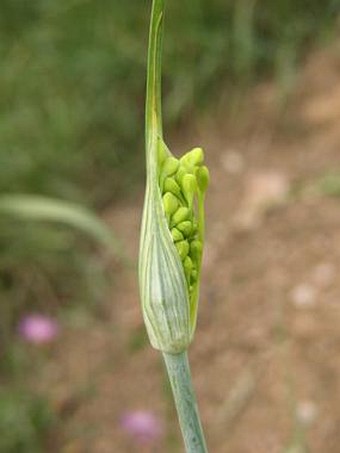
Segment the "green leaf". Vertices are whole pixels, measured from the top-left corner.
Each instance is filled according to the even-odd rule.
[[[121,255],[120,245],[108,227],[94,214],[88,209],[74,203],[42,196],[22,194],[9,194],[0,196],[0,214],[18,218],[23,220],[36,221],[44,221],[58,223],[62,223],[73,227],[87,234],[108,248],[112,252],[117,252]]]

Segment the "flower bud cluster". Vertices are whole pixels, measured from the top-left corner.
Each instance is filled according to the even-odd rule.
[[[199,210],[199,200],[203,197],[209,182],[209,173],[207,167],[203,165],[204,155],[202,148],[194,148],[179,159],[172,156],[166,157],[162,163],[160,173],[160,186],[164,210],[170,231],[182,263],[190,296],[198,278],[202,252],[202,231],[200,230],[198,208]]]

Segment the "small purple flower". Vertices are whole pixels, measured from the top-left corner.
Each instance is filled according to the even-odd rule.
[[[38,314],[32,314],[24,317],[20,322],[18,327],[18,331],[20,335],[25,341],[39,345],[48,343],[54,340],[57,336],[59,332],[59,326],[57,322],[52,318],[44,315]]]
[[[155,415],[150,412],[141,410],[137,411],[128,412],[122,416],[120,422],[122,427],[130,436],[136,443],[142,444],[153,443],[161,437],[163,429],[160,421]]]

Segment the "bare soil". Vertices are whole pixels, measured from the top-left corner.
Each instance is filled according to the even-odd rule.
[[[210,451],[216,453],[282,453],[294,445],[294,440],[305,436],[305,440],[295,452],[336,453],[340,451],[340,233],[340,200],[313,191],[313,184],[326,172],[340,170],[340,49],[338,44],[328,51],[320,51],[309,58],[296,80],[296,89],[283,109],[278,106],[277,88],[266,83],[252,91],[240,108],[243,113],[231,116],[222,110],[213,118],[206,118],[170,139],[171,149],[182,150],[200,144],[204,147],[211,172],[211,182],[207,202],[207,242],[197,331],[190,353],[194,382]],[[42,372],[41,383],[63,420],[53,450],[70,453],[181,452],[183,448],[169,391],[159,354],[150,347],[145,335],[139,306],[136,267],[114,266],[112,292],[100,318],[76,314]],[[150,450],[135,446],[121,429],[119,419],[123,412],[138,409],[153,411],[164,424],[164,438]],[[142,195],[111,209],[105,216],[122,240],[127,254],[134,263],[137,258]]]

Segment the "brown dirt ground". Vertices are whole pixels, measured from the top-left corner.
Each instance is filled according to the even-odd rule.
[[[207,243],[198,327],[190,353],[194,381],[210,451],[216,453],[273,453],[286,451],[299,427],[305,427],[308,451],[312,453],[338,453],[340,449],[340,281],[340,200],[295,189],[307,187],[324,172],[340,168],[340,46],[339,42],[332,50],[319,52],[309,58],[297,80],[297,87],[283,112],[279,113],[275,88],[267,83],[253,91],[243,107],[243,116],[226,117],[222,110],[216,117],[207,119],[172,138],[171,148],[184,149],[200,143],[205,148],[212,179],[207,202]],[[101,317],[94,319],[79,315],[65,332],[43,372],[40,381],[64,420],[58,434],[58,446],[49,449],[69,453],[100,453],[145,451],[132,445],[121,430],[118,421],[121,413],[127,410],[144,409],[153,411],[164,421],[165,437],[153,452],[182,452],[183,448],[159,356],[146,342],[140,313],[135,269],[115,266],[113,270],[114,283],[110,300]],[[108,212],[106,217],[121,238],[131,259],[136,261],[142,196]]]

